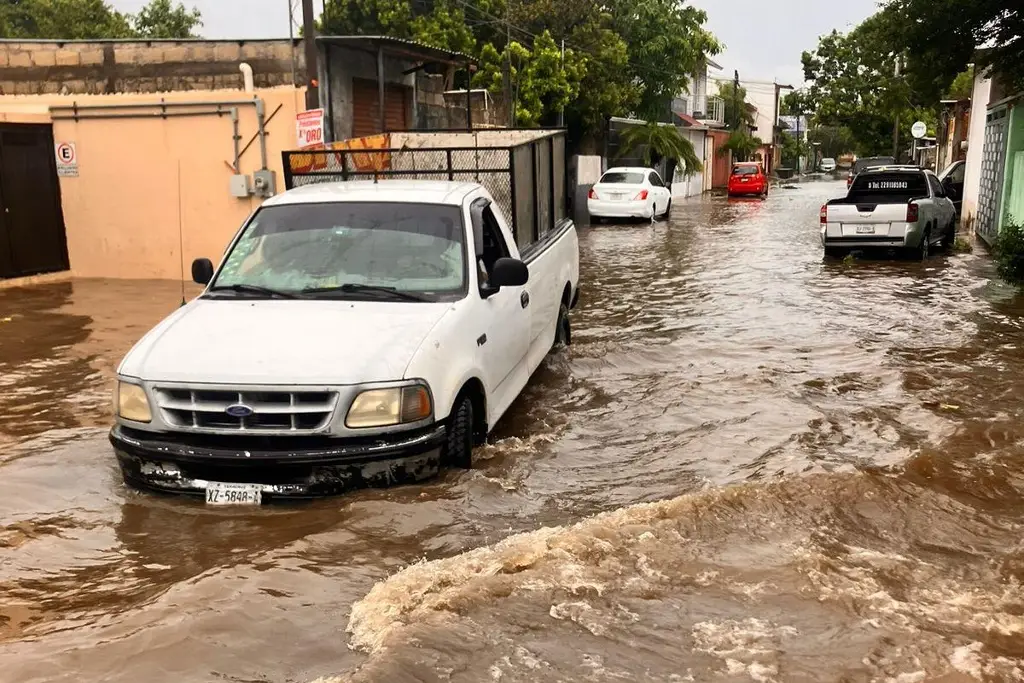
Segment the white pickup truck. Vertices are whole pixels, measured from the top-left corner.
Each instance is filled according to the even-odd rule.
[[[854,249],[879,248],[908,250],[926,260],[934,244],[947,249],[955,240],[956,212],[953,202],[947,197],[942,185],[933,172],[913,166],[884,166],[865,169],[856,176],[846,198],[832,200],[822,206],[820,214],[820,235],[826,256],[842,256]]]
[[[207,258],[194,261],[191,273],[206,291],[148,332],[126,356],[117,371],[116,423],[109,435],[126,482],[133,486],[205,496],[207,504],[258,504],[268,497],[308,497],[339,492],[356,483],[429,477],[442,463],[470,467],[472,446],[481,444],[552,348],[570,342],[569,312],[578,300],[579,252],[573,221],[549,217],[547,230],[517,236],[489,191],[476,182],[383,179],[314,184],[290,190],[265,202],[236,234],[217,270]]]

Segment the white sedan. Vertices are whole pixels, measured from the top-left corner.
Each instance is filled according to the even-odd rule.
[[[613,218],[634,218],[653,219],[658,216],[667,216],[671,209],[671,192],[656,171],[648,168],[632,167],[620,167],[607,170],[590,191],[588,195],[588,210],[591,217],[596,219]]]

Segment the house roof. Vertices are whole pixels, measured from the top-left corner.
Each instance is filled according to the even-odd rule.
[[[709,57],[705,57],[705,61],[707,65],[719,70],[723,68],[722,66]]]
[[[476,64],[477,60],[464,53],[446,50],[410,40],[386,36],[320,36],[316,38],[316,44],[343,47],[374,53],[381,52],[387,55],[399,57],[405,57],[412,60],[426,60],[438,63],[454,65]]]
[[[673,112],[676,118],[680,120],[685,126],[690,127],[701,127],[701,123],[694,118],[688,115],[677,112]]]

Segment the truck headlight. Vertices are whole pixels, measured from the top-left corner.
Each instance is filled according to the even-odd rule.
[[[348,428],[360,428],[383,427],[415,422],[429,418],[432,414],[432,402],[429,391],[422,385],[368,390],[358,395],[349,409],[345,423]]]
[[[151,422],[152,415],[147,395],[144,389],[139,385],[131,383],[118,381],[116,392],[116,405],[117,415],[123,419],[136,422],[147,423]]]

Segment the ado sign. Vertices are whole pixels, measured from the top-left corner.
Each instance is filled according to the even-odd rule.
[[[322,108],[302,112],[296,115],[296,125],[298,145],[301,149],[317,147],[321,147],[324,142],[324,111]]]

